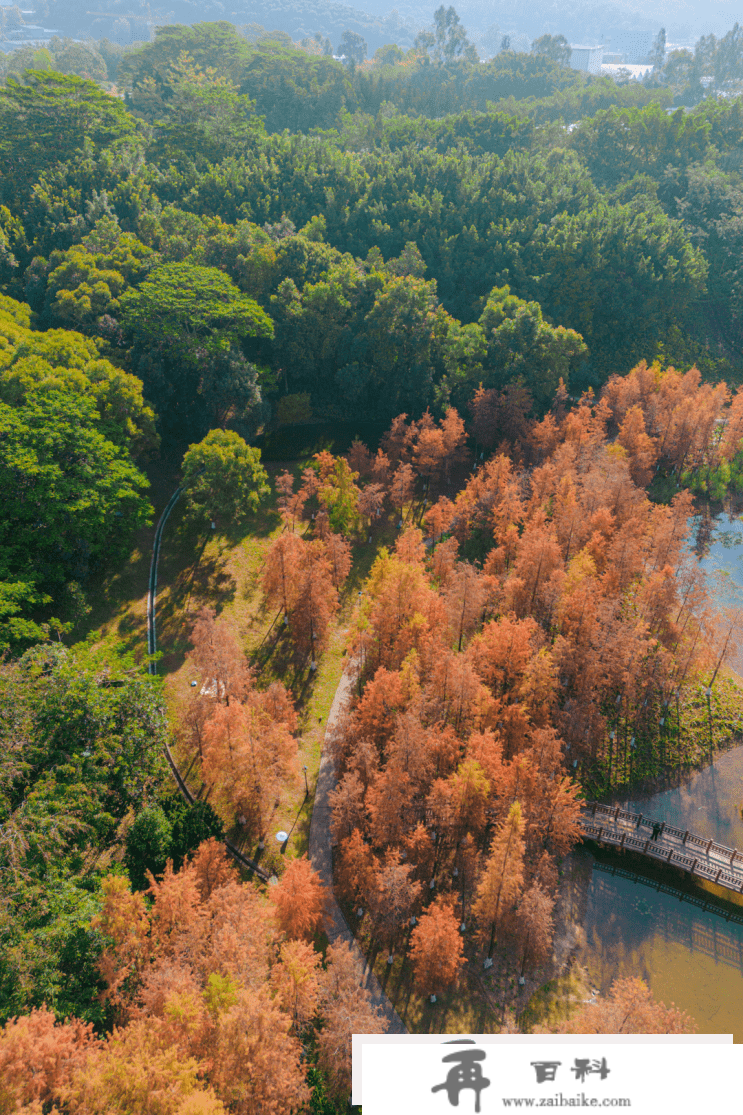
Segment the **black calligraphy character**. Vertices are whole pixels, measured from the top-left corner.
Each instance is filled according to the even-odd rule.
[[[475,1049],[451,1053],[442,1059],[442,1063],[460,1062],[449,1070],[445,1083],[438,1084],[430,1090],[435,1093],[443,1089],[447,1091],[449,1101],[452,1106],[458,1107],[460,1092],[466,1089],[472,1089],[476,1093],[475,1106],[475,1112],[480,1113],[480,1094],[483,1089],[489,1086],[490,1081],[482,1075],[481,1065],[476,1063],[485,1059],[486,1055],[483,1051]]]
[[[557,1068],[561,1065],[561,1062],[544,1062],[530,1062],[535,1069],[537,1083],[542,1083],[548,1081],[555,1081]]]
[[[605,1057],[600,1062],[595,1060],[591,1063],[589,1059],[579,1059],[575,1058],[575,1063],[571,1070],[575,1073],[577,1080],[583,1083],[587,1075],[592,1074],[599,1074],[601,1079],[606,1079],[610,1071],[607,1066]]]

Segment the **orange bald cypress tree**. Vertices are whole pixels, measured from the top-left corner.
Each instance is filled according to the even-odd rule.
[[[271,972],[271,986],[280,1005],[292,1017],[295,1032],[299,1032],[314,1016],[319,1005],[321,956],[313,947],[302,940],[291,939],[282,943],[279,953],[279,962],[274,965]]]
[[[487,584],[482,576],[474,566],[466,562],[459,562],[455,566],[450,575],[445,596],[450,625],[459,651],[465,638],[472,634],[481,618],[487,594]]]
[[[326,1075],[331,1093],[335,1098],[346,1100],[351,1091],[351,1065],[352,1037],[354,1033],[361,1034],[384,1033],[388,1023],[371,1002],[370,992],[363,986],[363,968],[358,958],[346,942],[341,941],[327,948],[327,968],[321,981],[321,1009],[325,1023],[317,1038],[320,1064]]]
[[[554,928],[553,916],[554,901],[538,883],[534,883],[523,895],[516,912],[516,935],[522,951],[521,975],[529,967],[537,966],[547,959],[551,951]]]
[[[99,970],[108,987],[106,995],[115,1005],[120,1006],[126,997],[127,980],[138,973],[146,962],[150,950],[149,931],[150,927],[145,899],[141,893],[132,893],[128,880],[119,875],[108,875],[103,880],[101,886],[103,898],[100,912],[92,920],[92,925],[108,942],[102,951],[98,964]]]
[[[405,507],[413,497],[415,486],[415,474],[411,465],[407,464],[401,464],[393,476],[390,483],[390,498],[399,515],[400,522],[405,520]]]
[[[351,548],[349,543],[339,534],[328,533],[324,539],[326,553],[329,565],[332,582],[336,590],[340,590],[349,574],[351,567]]]
[[[509,915],[520,892],[523,880],[524,841],[523,836],[524,825],[520,803],[513,802],[507,817],[494,836],[484,870],[478,886],[473,912],[479,924],[482,937],[490,931],[488,956],[492,957],[496,932]]]
[[[297,521],[301,518],[303,509],[308,497],[307,491],[301,487],[298,492],[294,492],[294,477],[289,471],[283,471],[276,480],[276,488],[279,495],[277,502],[279,512],[288,531],[293,532]]]
[[[292,532],[286,530],[276,538],[267,551],[262,578],[262,587],[267,599],[272,606],[281,608],[285,615],[288,615],[295,601],[298,589],[299,564],[302,541],[300,537]]]
[[[601,998],[597,1002],[584,1005],[578,1012],[552,1032],[571,1034],[587,1034],[642,1033],[673,1034],[696,1033],[696,1025],[689,1015],[672,1005],[668,1007],[654,999],[647,985],[640,979],[630,977],[616,980],[612,985],[609,995]]]
[[[70,1082],[75,1072],[98,1044],[92,1035],[92,1026],[74,1019],[58,1024],[53,1013],[44,1007],[32,1010],[28,1016],[11,1019],[0,1031],[0,1093],[5,1111],[35,1111],[48,1110],[48,1106]],[[39,1104],[38,1108],[26,1105]]]
[[[640,487],[644,488],[649,484],[653,476],[654,466],[657,459],[657,440],[648,436],[642,409],[638,406],[633,406],[627,413],[619,429],[617,440],[627,452],[629,457],[630,473],[634,482]]]
[[[457,982],[464,963],[463,944],[458,922],[451,904],[440,896],[421,916],[411,935],[409,955],[413,964],[415,985],[422,994],[438,993],[451,987]]]
[[[330,620],[339,607],[338,594],[332,579],[331,565],[323,540],[317,539],[310,542],[302,541],[299,555],[296,588],[290,611],[290,637],[297,650],[302,654],[310,654],[313,658],[322,651],[326,642]]]
[[[270,889],[269,894],[280,929],[290,938],[311,938],[315,931],[320,928],[329,900],[327,889],[305,856],[292,861],[287,867],[278,883]]]
[[[188,656],[189,660],[199,673],[201,694],[215,701],[228,702],[232,699],[242,699],[252,683],[252,676],[244,653],[236,637],[223,620],[217,620],[213,609],[204,607],[200,612],[191,634],[193,647]]]
[[[204,729],[202,773],[215,801],[230,815],[237,817],[248,835],[264,837],[282,790],[296,775],[297,742],[284,722],[272,720],[262,709],[248,705],[219,706]]]

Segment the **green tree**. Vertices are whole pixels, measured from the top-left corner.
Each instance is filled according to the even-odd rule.
[[[264,133],[263,121],[256,116],[254,101],[239,92],[236,83],[210,67],[206,69],[196,64],[190,55],[183,53],[168,71],[168,95],[165,101],[160,122],[165,149],[188,155],[190,160],[217,162],[231,155],[237,155]]]
[[[666,31],[664,26],[659,31],[654,40],[650,56],[654,71],[661,72],[665,63],[666,43]]]
[[[106,81],[108,77],[108,73],[105,61],[95,48],[92,43],[80,43],[68,38],[61,40],[55,36],[50,44],[54,54],[53,66],[48,67],[61,73],[76,75],[85,79],[97,82]]]
[[[137,290],[129,290],[120,298],[123,325],[134,341],[138,364],[149,393],[172,426],[179,424],[191,430],[201,430],[212,421],[223,422],[231,412],[242,418],[259,400],[256,369],[246,359],[241,344],[247,337],[271,337],[274,325],[263,309],[219,269],[184,262],[166,264],[154,269]]]
[[[445,8],[443,4],[434,12],[435,38],[434,52],[439,61],[449,64],[462,59],[471,62],[477,62],[477,54],[474,47],[467,38],[466,32],[454,7]]]
[[[152,806],[141,811],[127,832],[124,859],[133,889],[142,890],[148,886],[147,871],[156,876],[163,874],[170,852],[172,833],[171,825],[161,806]]]
[[[20,279],[23,258],[27,257],[28,249],[23,223],[5,206],[0,206],[0,285],[12,292],[16,285],[15,281]]]
[[[580,334],[560,326],[555,328],[543,320],[541,307],[535,302],[527,302],[512,295],[508,287],[494,288],[489,297],[479,321],[487,347],[484,361],[483,385],[487,387],[501,387],[514,380],[521,380],[541,406],[548,406],[561,379],[567,384],[572,370],[588,350]]]
[[[571,47],[564,35],[557,35],[543,34],[532,43],[531,48],[532,53],[544,56],[561,65],[568,65],[571,57]]]
[[[0,182],[0,200],[14,208],[24,199],[43,171],[55,164],[67,162],[88,143],[98,150],[134,134],[139,126],[121,101],[105,93],[94,83],[75,76],[48,71],[27,70],[22,83],[10,77],[0,91],[0,157],[6,170]]]
[[[95,965],[102,943],[89,924],[99,907],[99,874],[123,851],[121,835],[123,818],[132,818],[159,790],[166,770],[163,749],[167,728],[160,684],[124,655],[110,640],[94,650],[83,644],[70,651],[57,644],[32,648],[20,660],[0,662],[0,1016],[2,1020],[45,1003],[61,1016],[73,1014],[102,1026],[110,1021],[108,1010],[97,997],[101,989]]]
[[[130,233],[122,233],[116,221],[104,217],[83,241],[65,251],[52,251],[48,264],[38,259],[33,273],[39,279],[35,308],[42,310],[46,321],[91,331],[107,328],[109,336],[118,324],[121,307],[119,299],[124,291],[140,282],[158,260],[156,253]],[[42,304],[41,274],[45,271],[47,275]]]
[[[52,598],[48,595],[38,592],[32,581],[19,581],[7,580],[3,577],[0,581],[0,655],[37,642],[43,642],[48,633],[41,624],[30,617],[39,612],[43,605],[51,603]],[[9,575],[4,569],[0,575]]]
[[[166,264],[154,269],[137,290],[129,291],[122,300],[123,320],[137,343],[147,347],[175,348],[180,355],[190,356],[198,347],[213,352],[223,351],[248,336],[271,336],[273,331],[271,321],[256,302],[243,294],[230,278],[214,267],[203,267],[184,262]]]
[[[365,321],[364,333],[370,354],[371,380],[386,413],[423,410],[430,397],[441,340],[447,332],[447,316],[436,295],[436,284],[411,276],[391,277],[378,293]]]
[[[270,492],[267,474],[260,461],[260,450],[250,446],[233,430],[211,430],[201,443],[190,446],[184,457],[182,469],[182,486],[186,500],[187,515],[203,524],[218,518],[224,528],[241,527],[257,510],[260,503]]]
[[[681,108],[669,115],[657,103],[644,107],[614,107],[603,110],[581,123],[572,136],[571,143],[584,159],[595,181],[602,185],[614,186],[639,174],[661,175],[669,165],[683,168],[703,159],[709,146],[711,122],[700,113],[687,113]]]
[[[395,44],[387,43],[377,49],[374,54],[373,58],[374,62],[380,65],[397,65],[403,61],[404,57],[404,52]]]
[[[193,25],[173,24],[157,27],[153,41],[125,55],[119,63],[119,81],[126,90],[135,90],[149,80],[162,90],[168,86],[171,67],[185,54],[190,56],[198,66],[205,70],[211,67],[230,80],[237,80],[252,54],[251,44],[227,21],[201,22]]]
[[[94,341],[66,331],[35,332],[27,328],[28,307],[3,298],[0,305],[0,489],[5,494],[4,511],[0,524],[0,578],[5,584],[5,635],[20,634],[24,621],[32,622],[24,637],[37,639],[40,635],[38,608],[48,603],[53,616],[70,581],[84,582],[91,567],[121,555],[127,549],[134,531],[149,520],[151,508],[145,494],[147,482],[131,457],[155,445],[153,412],[143,404],[140,381],[101,359]]]
[[[181,797],[169,800],[171,806],[165,811],[172,824],[172,830],[169,854],[173,859],[176,869],[180,867],[184,859],[198,848],[201,843],[213,837],[221,842],[224,838],[224,828],[220,818],[208,802],[200,800],[195,801],[192,805],[187,805]]]
[[[363,37],[356,33],[349,30],[344,31],[338,48],[339,54],[343,55],[354,65],[363,63],[366,58],[367,52],[367,44]]]

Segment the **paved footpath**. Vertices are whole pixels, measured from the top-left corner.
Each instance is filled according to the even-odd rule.
[[[325,742],[318,775],[309,839],[309,851],[312,865],[321,877],[331,896],[331,901],[326,915],[326,931],[331,943],[342,939],[348,943],[364,968],[363,984],[370,991],[372,1003],[379,1008],[387,1021],[387,1033],[406,1033],[407,1029],[391,1003],[357,943],[334,896],[333,888],[329,793],[335,788],[336,782],[333,763],[329,753],[329,743],[337,730],[342,712],[351,699],[354,678],[344,673],[338,686],[326,725]]]

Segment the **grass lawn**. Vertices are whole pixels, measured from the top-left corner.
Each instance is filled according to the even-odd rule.
[[[164,529],[159,561],[156,619],[159,674],[163,677],[167,704],[174,720],[195,676],[188,662],[189,635],[200,609],[208,604],[235,631],[256,671],[260,688],[280,679],[293,693],[298,713],[298,778],[284,793],[271,830],[291,833],[285,848],[269,840],[265,849],[244,846],[244,853],[261,861],[265,867],[280,871],[282,863],[307,851],[315,787],[328,715],[344,667],[347,629],[362,585],[381,546],[393,543],[397,532],[391,519],[375,522],[371,545],[364,538],[353,546],[353,567],[341,594],[341,606],[330,631],[327,648],[318,659],[316,672],[309,671],[309,663],[296,660],[275,613],[267,608],[259,584],[267,547],[282,529],[273,494],[242,535],[232,535],[222,527],[206,536],[185,519],[183,502],[177,502]],[[84,624],[73,633],[76,639],[116,636],[137,661],[145,661],[147,649],[146,609],[151,550],[157,521],[179,482],[179,462],[158,461],[149,470],[154,517],[152,525],[139,531],[130,557],[116,570],[98,578],[89,594],[94,605]],[[308,461],[266,464],[271,481],[287,467],[298,476]],[[183,772],[189,767],[191,756],[177,753],[176,758]],[[195,792],[201,783],[193,773],[188,780]],[[229,836],[238,843],[241,830],[232,828]],[[305,791],[304,766],[310,795]]]
[[[676,701],[656,706],[645,725],[638,728],[623,720],[610,724],[616,733],[612,766],[608,761],[612,749],[607,741],[603,740],[600,758],[584,771],[585,797],[611,800],[612,795],[630,790],[651,790],[664,786],[693,769],[706,765],[716,754],[740,743],[743,738],[743,678],[725,666],[718,674],[708,698],[706,680],[695,680],[685,685]],[[636,747],[634,753],[628,743],[636,730]]]

